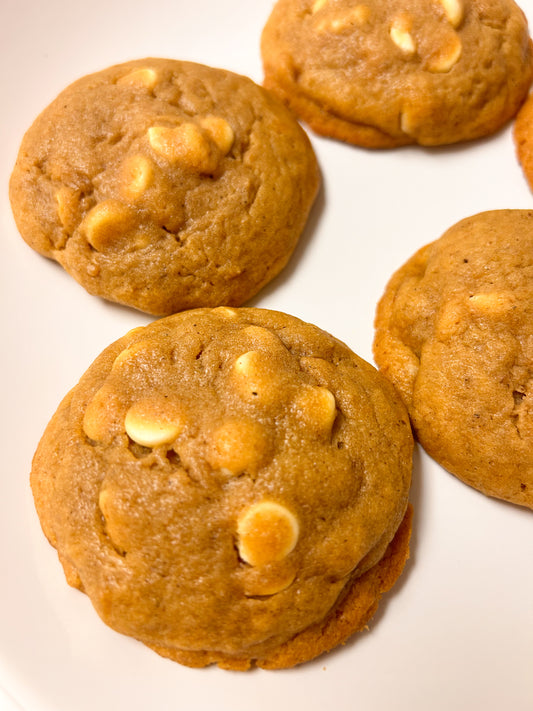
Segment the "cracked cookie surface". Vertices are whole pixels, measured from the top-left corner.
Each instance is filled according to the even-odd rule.
[[[404,144],[439,145],[469,140],[493,133],[514,115],[525,98],[532,80],[533,58],[526,20],[518,6],[511,0],[393,0],[386,2],[370,0],[278,0],[263,30],[261,46],[266,86],[277,94],[316,132],[362,146],[374,148],[399,146]]]
[[[392,586],[408,557],[410,520],[407,504],[411,474],[413,439],[406,409],[387,379],[327,333],[284,314],[257,309],[218,308],[186,311],[132,331],[103,352],[62,402],[44,434],[34,458],[31,480],[36,507],[46,536],[58,551],[68,582],[86,592],[100,616],[110,627],[139,639],[163,655],[193,667],[214,663],[227,668],[246,669],[253,663],[268,668],[288,667],[308,660],[338,644],[367,623],[384,591]]]
[[[395,384],[408,408],[415,433],[425,450],[448,470],[473,487],[489,495],[533,509],[533,211],[503,210],[483,213],[467,218],[452,227],[439,239],[422,248],[393,275],[377,308],[374,353],[379,368]]]
[[[277,100],[247,78],[226,71],[187,62],[150,58],[118,65],[80,79],[65,90],[39,116],[24,137],[10,183],[10,197],[17,225],[24,239],[39,252],[58,261],[89,292],[160,316],[197,306],[241,305],[284,268],[304,227],[320,182],[312,145],[290,112]]]

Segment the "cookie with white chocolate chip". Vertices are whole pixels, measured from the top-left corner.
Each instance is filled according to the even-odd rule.
[[[533,211],[503,210],[477,214],[454,225],[439,239],[420,249],[392,277],[377,309],[374,355],[380,369],[397,387],[410,413],[414,430],[421,444],[436,461],[463,481],[485,494],[533,509]]]
[[[85,77],[65,89],[37,119],[25,135],[10,182],[10,196],[15,218],[23,238],[37,251],[56,260],[91,293],[157,315],[166,315],[183,309],[202,306],[240,305],[253,296],[285,266],[302,232],[320,183],[316,159],[308,138],[291,113],[277,99],[247,78],[227,71],[188,62],[151,58],[124,63]]]
[[[266,86],[282,98],[315,132],[368,148],[383,148],[411,144],[434,146],[470,140],[491,134],[502,126],[516,113],[526,96],[533,77],[533,56],[525,15],[512,0],[358,0],[278,0],[263,30],[261,46]]]
[[[408,505],[413,442],[407,411],[388,380],[331,335],[286,314],[258,309],[220,307],[181,312],[131,332],[104,350],[62,402],[44,433],[34,458],[31,480],[36,507],[47,538],[57,550],[69,583],[87,593],[101,618],[115,630],[138,639],[162,655],[189,666],[214,664],[230,669],[290,667],[309,660],[339,644],[368,623],[383,593],[393,585],[408,558],[411,511]]]

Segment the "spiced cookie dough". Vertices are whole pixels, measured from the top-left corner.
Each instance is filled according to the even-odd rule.
[[[447,144],[474,139],[493,133],[513,117],[526,96],[532,80],[533,58],[525,15],[512,0],[306,0],[278,0],[263,30],[261,46],[266,86],[278,95],[317,133],[369,148],[382,148],[414,143],[429,146]]]
[[[533,211],[503,210],[482,213],[468,218],[451,227],[441,238],[421,249],[393,275],[377,308],[374,353],[379,368],[397,387],[409,411],[414,430],[421,444],[437,462],[468,484],[488,495],[533,508]]]
[[[382,594],[392,586],[408,558],[411,512],[408,506],[413,441],[407,412],[389,381],[332,336],[295,318],[271,310],[218,308],[184,311],[131,332],[104,350],[61,404],[45,432],[34,457],[31,481],[36,507],[46,536],[57,551],[69,583],[87,593],[101,618],[113,629],[138,639],[161,654],[190,667],[215,663],[229,669],[290,667],[310,659],[344,641],[370,619]]]
[[[160,316],[196,306],[240,305],[253,296],[285,266],[304,227],[320,181],[312,145],[292,114],[275,98],[247,78],[222,70],[187,62],[150,58],[120,64],[83,78],[68,87],[40,115],[24,137],[10,183],[10,196],[17,225],[24,239],[38,252],[57,261],[91,293]]]

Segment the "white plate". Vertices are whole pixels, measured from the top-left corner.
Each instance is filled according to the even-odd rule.
[[[291,711],[296,708],[377,711],[532,710],[533,704],[533,519],[531,512],[487,498],[460,483],[421,452],[417,455],[412,497],[416,512],[412,557],[401,580],[365,632],[339,650],[301,668],[280,672],[227,673],[216,668],[195,671],[161,658],[141,644],[112,632],[99,620],[86,597],[66,585],[54,551],[42,537],[27,482],[31,458],[42,431],[61,398],[103,348],[133,326],[150,322],[148,316],[89,297],[61,268],[31,251],[17,234],[7,198],[7,183],[24,130],[61,89],[77,77],[127,59],[152,55],[188,59],[241,72],[260,82],[259,34],[271,8],[272,0],[94,0],[91,4],[53,0],[4,0],[0,25],[2,99],[0,144],[2,257],[0,267],[2,407],[0,425],[2,459],[0,505],[0,686],[8,693],[0,708],[30,711],[93,711],[185,709],[189,711]],[[324,191],[291,265],[252,303],[292,313],[333,333],[370,361],[375,305],[391,273],[420,246],[436,238],[457,220],[488,208],[533,208],[533,201],[515,157],[510,127],[492,138],[468,145],[438,150],[367,151],[311,136],[323,171]],[[521,3],[533,22],[533,0]]]

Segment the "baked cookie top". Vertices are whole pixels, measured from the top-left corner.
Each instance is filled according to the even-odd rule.
[[[396,386],[409,410],[414,430],[421,444],[438,462],[465,482],[488,495],[533,508],[533,211],[503,210],[482,213],[468,218],[451,227],[441,238],[421,249],[393,275],[377,308],[374,353],[379,368]]]
[[[10,197],[19,231],[32,248],[56,260],[91,293],[161,316],[195,306],[239,305],[251,297],[284,267],[297,242],[318,189],[319,175],[314,152],[306,135],[290,112],[274,97],[245,77],[198,64],[165,59],[148,58],[121,64],[85,77],[65,89],[37,119],[25,135],[10,182]]]
[[[324,651],[324,627],[347,625],[333,614],[350,590],[359,605],[357,584],[367,572],[364,614],[374,610],[380,595],[397,577],[408,554],[408,528],[391,544],[405,514],[410,483],[413,443],[407,412],[388,380],[329,334],[285,314],[257,309],[220,308],[185,311],[132,331],[105,350],[63,401],[44,434],[34,458],[31,480],[37,510],[46,536],[57,550],[69,582],[85,591],[104,621],[116,630],[139,639],[162,654],[192,666],[216,662],[231,668],[246,668],[253,659],[266,666],[282,649],[281,666],[306,660]],[[394,574],[383,556],[388,547]],[[285,645],[298,640],[287,657]]]
[[[275,92],[318,133],[366,147],[388,147],[406,144],[439,145],[474,139],[494,132],[515,114],[526,95],[532,79],[533,58],[526,20],[522,12],[512,0],[311,0],[278,0],[263,30],[261,46],[266,86]]]

